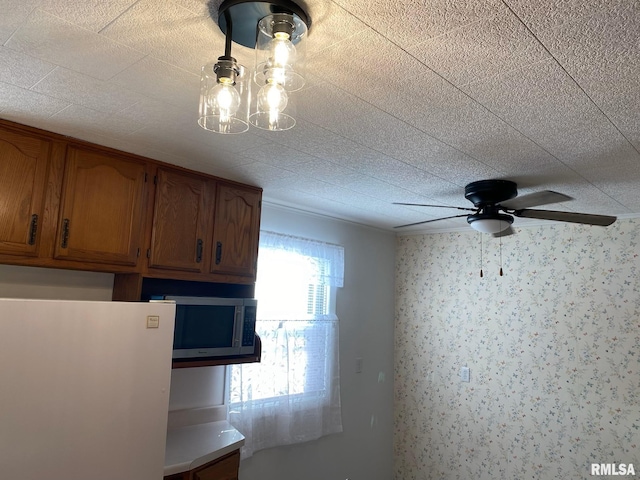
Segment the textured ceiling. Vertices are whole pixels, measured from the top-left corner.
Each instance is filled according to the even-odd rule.
[[[217,6],[200,0],[91,0],[3,0],[0,22],[0,117],[265,188],[264,201],[329,215],[387,229],[396,225],[456,214],[455,210],[395,206],[391,202],[416,202],[471,207],[463,195],[465,183],[490,177],[518,181],[520,195],[548,188],[573,196],[573,201],[543,208],[628,216],[640,215],[640,2],[628,0],[401,0],[310,0],[306,5],[313,24],[309,30],[305,89],[295,94],[297,126],[288,132],[268,132],[256,129],[240,135],[219,135],[202,130],[197,124],[200,65],[213,61],[224,52],[224,37],[208,13]],[[232,54],[245,66],[253,66],[253,52],[234,44]],[[420,229],[450,229],[465,225],[464,218],[427,224]],[[527,220],[516,219],[515,227]]]

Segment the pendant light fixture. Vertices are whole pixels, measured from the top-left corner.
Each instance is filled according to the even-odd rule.
[[[232,37],[231,24],[230,22],[225,38],[225,54],[219,57],[217,63],[204,65],[201,74],[201,88],[198,123],[204,129],[223,134],[241,133],[247,131],[249,127],[248,119],[250,87],[250,80],[245,67],[239,65],[231,55],[231,45]]]
[[[305,41],[310,20],[305,11],[291,0],[250,1],[246,0],[225,0],[220,6],[218,12],[218,24],[226,39],[225,55],[219,58],[216,64],[203,66],[200,108],[200,124],[203,128],[220,133],[237,133],[247,130],[249,123],[259,128],[272,131],[288,130],[295,125],[295,106],[290,93],[301,89],[304,84]],[[231,41],[255,50],[255,67],[251,75],[230,56]],[[257,95],[251,95],[250,76],[257,90]]]

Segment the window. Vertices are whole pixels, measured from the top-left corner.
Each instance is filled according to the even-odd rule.
[[[334,299],[337,287],[343,286],[343,247],[300,238],[261,231],[256,296],[258,300],[258,320],[256,330],[262,341],[262,361],[258,364],[235,365],[231,367],[230,384],[230,422],[247,437],[242,455],[248,456],[259,449],[311,440],[327,434],[341,431],[338,348],[338,319],[334,312]]]

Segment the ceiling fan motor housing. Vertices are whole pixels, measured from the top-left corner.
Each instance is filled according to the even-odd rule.
[[[506,180],[482,180],[468,184],[465,188],[465,197],[470,201],[478,208],[499,204],[499,203],[517,197],[517,183]]]

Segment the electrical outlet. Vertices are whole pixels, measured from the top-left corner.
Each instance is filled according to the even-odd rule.
[[[359,357],[357,359],[356,357],[355,369],[355,373],[362,373],[363,369],[363,359]]]

